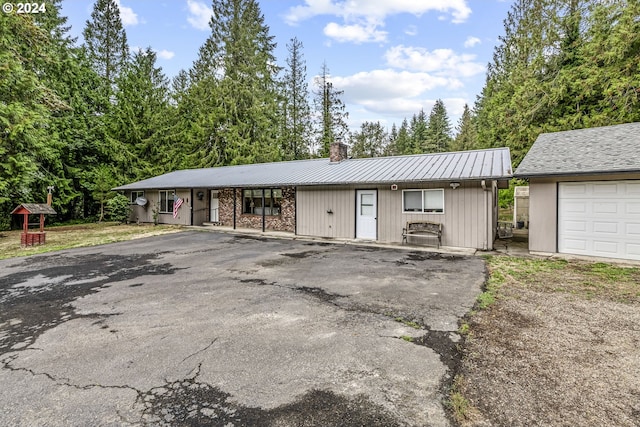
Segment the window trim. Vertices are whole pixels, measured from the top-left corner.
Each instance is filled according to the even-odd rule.
[[[272,213],[272,211],[275,206],[273,200],[277,200],[273,196],[273,191],[280,191],[280,201],[284,200],[284,193],[282,189],[277,187],[273,188],[272,187],[266,188],[243,188],[241,194],[242,202],[242,206],[241,215],[246,215],[263,216],[262,212],[260,213],[256,213],[246,212],[245,197],[245,191],[250,191],[252,195],[251,199],[254,199],[253,195],[253,191],[259,190],[260,191],[265,191],[269,190],[271,195],[268,197],[264,194],[265,205],[269,199],[271,202],[268,207]],[[282,204],[280,203],[277,214],[269,213],[263,213],[267,217],[282,217]]]
[[[444,188],[436,188],[432,189],[406,189],[402,190],[402,214],[416,214],[445,215],[445,202],[444,198],[445,190]],[[429,211],[425,211],[425,192],[434,192],[438,190],[441,194],[442,202],[442,212]],[[420,190],[421,196],[421,211],[407,211],[405,208],[405,192],[415,192]]]
[[[135,201],[140,197],[144,197],[144,190],[132,190],[130,196],[130,204],[135,204]],[[136,197],[133,197],[134,194],[136,194]]]
[[[158,213],[163,214],[173,214],[173,203],[175,203],[176,194],[175,190],[159,190],[158,193],[158,204],[159,206]],[[166,207],[168,208],[169,195],[173,195],[171,206],[172,204],[171,210],[166,210],[168,211],[163,210],[161,193],[166,193],[167,206]]]

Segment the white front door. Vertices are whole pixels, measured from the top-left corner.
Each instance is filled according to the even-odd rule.
[[[640,260],[640,181],[594,181],[590,182],[559,183],[558,205],[558,252],[563,253]]]
[[[211,190],[210,215],[210,222],[218,222],[219,220],[219,207],[218,190]]]
[[[376,204],[377,200],[377,190],[357,190],[356,234],[356,238],[375,240],[377,239],[377,208]]]

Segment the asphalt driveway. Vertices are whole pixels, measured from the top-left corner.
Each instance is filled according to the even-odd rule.
[[[191,231],[101,246],[0,261],[0,425],[76,426],[93,425],[342,426],[448,426],[441,395],[454,362],[457,322],[472,306],[485,278],[485,265],[481,258],[374,247],[261,238],[218,233]]]

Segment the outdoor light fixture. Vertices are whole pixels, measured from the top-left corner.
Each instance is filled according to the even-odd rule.
[[[461,186],[460,182],[451,182],[450,185],[451,188],[455,190],[456,189]]]
[[[204,192],[200,191],[199,192],[198,190],[197,195],[198,200],[203,200],[204,196]]]

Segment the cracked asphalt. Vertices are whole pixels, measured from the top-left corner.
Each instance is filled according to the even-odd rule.
[[[447,426],[452,425],[442,401],[457,362],[458,320],[472,307],[485,279],[485,264],[481,258],[385,248],[191,231],[101,246],[0,261],[0,426],[87,426]]]

